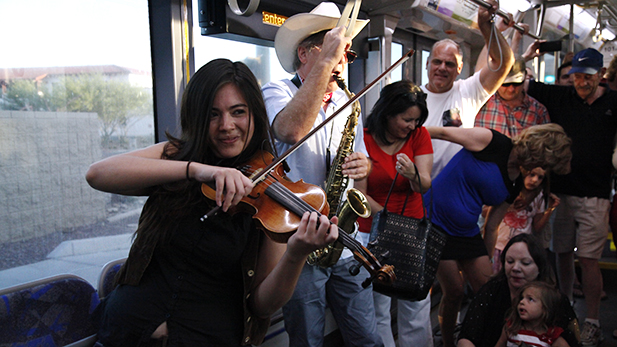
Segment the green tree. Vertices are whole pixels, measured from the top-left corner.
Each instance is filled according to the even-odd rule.
[[[49,100],[45,98],[45,94],[39,88],[36,81],[32,80],[17,80],[9,85],[6,92],[2,97],[3,102],[0,105],[0,109],[10,110],[43,111],[47,111],[49,110],[48,106]]]
[[[129,82],[109,79],[100,74],[82,74],[84,75],[66,76],[52,82],[47,82],[40,86],[35,81],[23,80],[17,80],[10,83],[0,105],[0,109],[19,110],[74,112],[96,112],[101,122],[101,130],[102,142],[105,147],[109,146],[113,136],[125,137],[128,119],[152,114],[152,97],[150,92],[142,88],[131,86]]]
[[[141,88],[131,86],[127,81],[105,80],[103,76],[99,74],[89,75],[69,76],[64,78],[62,82],[53,87],[52,102],[56,109],[69,112],[96,112],[101,122],[102,143],[107,146],[114,135],[124,135],[128,120],[132,117],[142,116],[151,113],[152,107],[150,93],[146,92]]]

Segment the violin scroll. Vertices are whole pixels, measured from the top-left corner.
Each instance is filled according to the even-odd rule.
[[[396,280],[396,276],[394,272],[394,266],[386,264],[379,269],[376,274],[368,278],[362,283],[362,288],[366,288],[374,281],[375,281],[384,285],[390,285]]]
[[[374,280],[384,285],[391,285],[397,279],[394,270],[394,266],[386,264],[387,265],[382,265],[370,251],[363,246],[360,245],[355,247],[349,247],[354,255],[354,257],[360,264],[355,266],[352,266],[349,270],[351,275],[357,275],[359,272],[359,266],[360,265],[366,268],[370,275],[362,284],[363,288],[368,287]]]

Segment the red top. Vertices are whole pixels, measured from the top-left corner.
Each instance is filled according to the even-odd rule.
[[[404,153],[413,161],[415,156],[424,155],[433,153],[430,135],[424,127],[420,127],[414,131],[399,151],[393,155],[385,153],[377,144],[366,128],[364,131],[364,139],[366,148],[372,163],[373,167],[367,182],[367,192],[370,197],[383,206],[385,202],[393,180],[396,174],[396,154],[400,153]],[[422,202],[420,194],[412,191],[409,180],[401,175],[399,175],[388,202],[387,210],[394,213],[400,214],[408,192],[410,192],[409,198],[403,215],[418,218],[423,216]],[[370,232],[372,217],[367,218],[358,218],[359,228],[361,232]]]

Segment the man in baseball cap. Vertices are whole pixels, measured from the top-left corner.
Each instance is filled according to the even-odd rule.
[[[593,48],[588,48],[576,53],[572,61],[572,68],[569,73],[573,75],[574,87],[578,95],[584,100],[590,104],[603,94],[604,88],[598,88],[604,72],[603,63],[603,55]]]
[[[576,73],[582,73],[591,75],[595,74],[603,68],[603,55],[596,50],[592,48],[588,48],[580,51],[575,55],[572,61],[572,68],[570,71],[571,74]]]
[[[561,202],[554,215],[552,246],[557,256],[560,290],[573,301],[574,261],[575,248],[581,268],[583,289],[587,315],[581,330],[581,345],[585,347],[596,346],[604,339],[599,320],[600,302],[603,283],[599,262],[608,234],[608,218],[610,206],[613,143],[617,129],[617,93],[600,84],[604,71],[602,54],[591,47],[576,53],[572,60],[572,67],[569,72],[573,79],[573,86],[547,85],[537,82],[530,82],[528,92],[546,106],[550,115],[551,121],[561,125],[572,140],[573,153],[571,163],[571,172],[566,175],[551,175],[551,190],[559,196]]]
[[[367,24],[368,20],[350,18],[341,20],[342,26],[337,27],[341,14],[339,7],[333,2],[322,2],[309,13],[301,13],[288,18],[275,35],[275,49],[281,65],[287,72],[294,74],[293,78],[270,82],[262,88],[266,107],[279,153],[283,153],[331,115],[350,99],[339,87],[333,75],[341,76],[347,65],[355,59],[355,54],[351,49],[351,41]],[[336,264],[326,268],[316,265],[304,265],[293,296],[283,308],[283,313],[290,346],[323,346],[326,305],[331,309],[347,346],[384,346],[377,330],[372,291],[372,286],[363,289],[362,282],[371,275],[363,268],[357,276],[350,275],[349,269],[356,264],[351,252],[345,248]],[[328,169],[337,153],[346,121],[352,110],[348,108],[321,130],[316,133],[286,159],[290,170],[287,175],[293,181],[301,180],[325,188]],[[353,152],[345,158],[342,174],[350,178],[347,188],[353,187],[353,180],[366,177],[371,168],[363,138],[363,127],[362,116],[358,115]],[[357,239],[366,247],[368,233],[357,233]]]

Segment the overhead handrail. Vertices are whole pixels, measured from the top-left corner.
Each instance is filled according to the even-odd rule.
[[[260,1],[261,0],[250,0],[245,10],[240,9],[240,7],[237,0],[228,0],[228,4],[230,8],[236,15],[249,17],[250,16],[255,12],[259,5]]]
[[[492,7],[492,5],[485,1],[481,0],[470,0],[480,6],[484,7],[484,8],[488,9]],[[501,17],[508,23],[510,19],[509,18],[509,14],[500,9],[498,9],[495,14],[500,16]],[[515,29],[522,33],[525,33],[525,29],[519,25],[514,23],[513,28]],[[541,40],[542,39],[538,36],[534,34],[527,32],[526,34],[531,37],[537,40]]]

